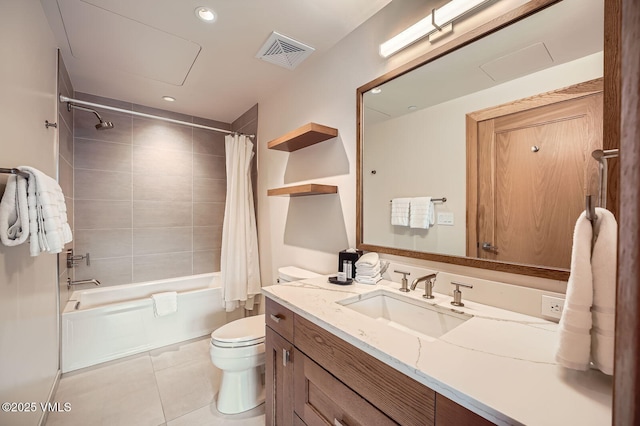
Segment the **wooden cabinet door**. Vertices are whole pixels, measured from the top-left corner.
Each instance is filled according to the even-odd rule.
[[[294,408],[293,385],[294,373],[293,359],[294,353],[292,344],[274,331],[270,327],[266,327],[265,356],[266,354],[266,405],[265,409],[267,426],[289,426],[294,424]]]
[[[493,423],[476,414],[443,396],[439,394],[436,394],[435,426],[488,426],[493,425]]]
[[[321,367],[296,349],[296,363],[294,368],[295,380],[295,412],[307,426],[324,426],[328,425],[343,426],[372,426],[398,425],[383,413]]]

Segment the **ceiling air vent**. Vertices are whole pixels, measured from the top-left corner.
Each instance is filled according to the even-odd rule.
[[[278,33],[274,31],[257,53],[256,57],[279,66],[290,69],[294,69],[312,53],[316,49]]]

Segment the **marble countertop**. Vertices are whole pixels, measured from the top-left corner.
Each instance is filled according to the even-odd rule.
[[[425,303],[420,289],[407,293],[398,292],[399,284],[384,280],[377,285],[354,284],[345,286],[330,284],[325,276],[291,283],[285,283],[262,288],[263,294],[401,372],[476,413],[498,424],[551,425],[605,425],[611,423],[612,378],[596,370],[581,372],[561,368],[554,360],[558,324],[549,321],[464,300],[465,306],[456,309],[474,317],[436,339],[425,338],[390,327],[336,302],[377,291],[390,291]],[[452,308],[450,296],[434,293],[435,298],[427,302],[448,309]]]

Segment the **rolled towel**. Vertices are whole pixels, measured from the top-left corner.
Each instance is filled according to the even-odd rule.
[[[377,264],[379,264],[379,255],[375,252],[370,252],[361,256],[355,263],[356,267],[373,267]]]
[[[393,198],[391,204],[391,224],[397,226],[409,226],[409,220],[410,198]]]
[[[153,301],[154,309],[154,315],[157,317],[165,316],[177,312],[177,292],[165,292],[153,294],[152,293],[151,297]]]
[[[593,301],[593,282],[591,264],[591,243],[593,228],[584,211],[577,220],[574,231],[570,275],[568,283],[565,303],[558,332],[559,339],[556,351],[556,361],[561,365],[568,368],[579,370],[586,370],[589,366],[591,347],[591,337],[590,332],[592,325],[592,319],[590,311]]]

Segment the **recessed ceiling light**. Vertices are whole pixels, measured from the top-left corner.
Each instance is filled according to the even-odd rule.
[[[169,102],[174,102],[176,99],[174,97],[168,96],[163,96],[162,99]]]
[[[378,94],[382,92],[382,89],[378,87],[371,89],[371,93],[374,94]]]
[[[203,21],[208,22],[212,22],[216,20],[216,15],[213,10],[210,9],[206,7],[200,6],[195,9],[195,13],[197,17]]]

